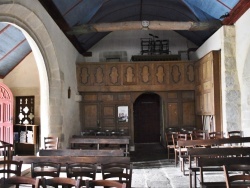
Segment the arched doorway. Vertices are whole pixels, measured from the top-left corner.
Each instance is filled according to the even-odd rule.
[[[160,118],[161,120],[160,96],[156,94],[152,93],[146,93],[139,96],[134,103],[133,107],[134,109],[134,139],[135,143],[155,143],[160,142]]]
[[[13,144],[13,97],[12,93],[8,87],[5,84],[1,83],[0,84],[0,140],[5,142]]]

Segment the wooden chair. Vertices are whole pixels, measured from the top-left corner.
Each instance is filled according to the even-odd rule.
[[[1,187],[3,188],[8,187],[12,185],[17,185],[15,186],[24,185],[31,185],[35,188],[39,188],[42,185],[41,180],[40,178],[36,178],[36,179],[30,177],[20,176],[11,176],[13,177],[6,178],[2,178],[1,181]]]
[[[229,131],[228,134],[228,138],[238,138],[242,137],[242,132],[240,131]],[[242,146],[242,143],[232,143],[229,145],[234,146]]]
[[[229,139],[230,138],[235,137],[242,137],[242,135],[241,131],[229,131],[228,134]]]
[[[48,187],[46,186],[52,187],[56,187],[60,186],[65,187],[70,187],[74,186],[75,188],[79,188],[85,186],[85,181],[80,181],[80,179],[76,180],[71,178],[59,177],[55,177],[53,178],[49,178],[47,179],[43,178],[42,181],[43,187]]]
[[[166,132],[165,135],[166,142],[166,146],[168,153],[168,161],[170,158],[170,150],[174,150],[174,146],[172,136],[172,134],[176,134],[178,133],[174,133]]]
[[[7,178],[11,176],[21,176],[21,170],[23,162],[22,161],[6,160],[1,160],[0,162],[0,166],[4,168],[1,168],[0,170],[0,174],[3,174],[2,177],[6,177]]]
[[[198,130],[194,131],[191,135],[191,140],[203,140],[207,138],[206,133],[208,132],[201,130]]]
[[[86,163],[73,163],[69,164],[66,164],[66,169],[67,177],[70,178],[74,177],[76,179],[88,179],[95,180],[96,176],[97,169],[97,165],[96,164]]]
[[[173,134],[172,137],[173,142],[174,146],[175,162],[175,166],[177,166],[178,160],[181,156],[179,156],[179,154],[183,155],[184,154],[188,151],[187,150],[186,148],[179,148],[177,144],[178,141],[183,140],[187,140],[187,138],[188,134],[179,133],[177,134]],[[183,165],[179,165],[181,166],[181,170],[184,170],[182,169]]]
[[[121,183],[125,183],[126,184],[126,188],[131,188],[132,179],[132,175],[133,165],[130,163],[109,163],[107,164],[102,164],[101,167],[102,174],[103,178],[103,180],[113,180],[117,181]]]
[[[50,137],[44,137],[44,145],[45,149],[58,149],[58,144],[59,140],[58,137],[48,136]]]
[[[110,180],[86,180],[86,186],[87,188],[91,188],[97,186],[109,187],[122,188],[126,188],[126,183],[121,183],[116,181]]]
[[[223,165],[223,168],[226,181],[226,187],[229,188],[235,187],[238,188],[249,188],[250,186],[250,175],[245,173],[250,171],[250,165],[241,165],[237,164],[239,165],[229,165],[227,166]]]
[[[214,139],[223,138],[223,133],[221,132],[210,132],[208,133],[209,139]]]
[[[31,177],[33,178],[42,177],[40,178],[49,177],[59,177],[60,173],[60,169],[61,165],[60,163],[44,162],[36,162],[31,164]]]

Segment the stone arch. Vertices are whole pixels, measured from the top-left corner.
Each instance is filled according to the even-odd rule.
[[[61,79],[59,67],[58,62],[53,43],[49,35],[45,26],[40,18],[33,11],[29,9],[25,6],[24,2],[15,2],[8,0],[3,3],[0,3],[0,21],[10,23],[21,29],[24,33],[31,47],[34,54],[39,71],[40,85],[40,91],[41,95],[40,101],[41,107],[41,118],[40,122],[41,126],[41,138],[43,138],[45,134],[56,134],[60,137],[60,133],[56,132],[54,133],[51,128],[54,125],[58,126],[62,126],[62,123],[58,117],[63,117],[60,111],[55,115],[52,113],[55,113],[55,108],[60,110],[61,101],[61,96],[56,95],[53,93],[61,93],[56,91],[61,90]],[[35,1],[31,3],[36,7],[42,6],[37,2]],[[41,86],[41,80],[45,82]]]

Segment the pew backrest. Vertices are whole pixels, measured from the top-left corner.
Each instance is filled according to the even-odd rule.
[[[120,157],[124,156],[124,150],[122,149],[98,150],[88,150],[70,149],[60,149],[56,150],[40,150],[39,152],[39,156],[73,156],[77,157],[84,156],[108,156],[115,157],[113,156]]]
[[[61,163],[62,166],[66,166],[66,163],[85,163],[104,164],[116,162],[119,163],[129,163],[130,161],[130,157],[119,157],[101,156],[87,156],[83,157],[65,156],[52,156],[54,157],[48,156],[13,156],[13,160],[22,161],[23,161],[23,164],[30,164],[34,162],[48,162]]]
[[[242,143],[242,144],[246,143],[250,143],[250,137],[232,137],[230,138],[212,139],[197,140],[193,140],[179,141],[177,143],[178,146],[182,147],[186,147],[201,146],[203,145],[208,146],[217,145],[230,144],[228,145],[235,143]]]

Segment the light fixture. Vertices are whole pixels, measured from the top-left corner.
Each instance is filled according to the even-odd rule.
[[[149,21],[144,20],[141,22],[142,28],[142,30],[148,30],[148,27],[150,23]]]
[[[71,90],[69,86],[68,91],[68,98],[72,97],[71,96]]]

